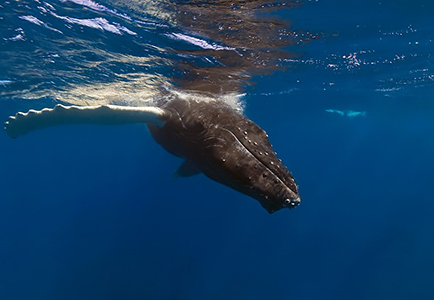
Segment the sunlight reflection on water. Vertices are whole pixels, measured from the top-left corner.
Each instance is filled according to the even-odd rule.
[[[112,103],[123,103],[127,105],[145,105],[164,91],[190,91],[224,99],[239,99],[252,75],[269,73],[286,67],[282,61],[296,56],[285,50],[286,46],[309,41],[316,37],[312,34],[292,31],[289,24],[267,13],[281,9],[290,9],[299,5],[294,2],[280,2],[270,5],[269,1],[242,2],[238,4],[217,1],[204,4],[198,1],[181,2],[150,2],[132,1],[120,4],[116,2],[111,3],[113,7],[88,0],[65,0],[60,3],[52,2],[27,1],[28,6],[23,3],[8,3],[10,16],[19,11],[15,35],[4,41],[8,64],[15,66],[7,76],[22,84],[22,88],[1,90],[2,96],[36,100],[44,98],[80,105],[92,105]],[[15,55],[7,55],[12,51],[17,52],[17,42],[22,49]]]

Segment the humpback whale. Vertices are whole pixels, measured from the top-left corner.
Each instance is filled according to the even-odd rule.
[[[298,187],[292,175],[277,156],[272,147],[264,130],[245,116],[222,101],[202,101],[177,98],[158,106],[134,107],[114,105],[88,106],[65,106],[60,104],[52,108],[45,108],[41,110],[31,110],[26,113],[20,112],[6,120],[4,129],[13,138],[35,130],[65,124],[97,124],[110,125],[134,123],[146,123],[153,139],[170,153],[184,159],[184,163],[177,169],[177,175],[186,177],[202,173],[211,179],[257,200],[271,214],[283,208],[295,208],[300,202]]]

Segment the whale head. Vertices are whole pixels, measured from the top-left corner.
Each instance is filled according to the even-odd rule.
[[[269,141],[265,131],[252,121],[226,105],[217,101],[205,102],[178,100],[173,100],[163,108],[171,112],[170,116],[163,127],[148,125],[152,135],[157,142],[173,154],[185,159],[200,172],[215,181],[230,187],[259,201],[270,214],[283,208],[292,208],[301,203],[297,185],[292,175],[278,158]]]

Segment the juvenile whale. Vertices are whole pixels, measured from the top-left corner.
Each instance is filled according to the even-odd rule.
[[[53,108],[46,108],[40,111],[32,110],[26,113],[18,113],[14,116],[9,117],[5,124],[5,130],[13,138],[34,130],[64,124],[104,124],[111,125],[133,123],[146,123],[155,141],[172,154],[185,159],[184,163],[177,170],[178,176],[189,176],[202,173],[211,179],[234,189],[259,201],[270,214],[283,208],[292,208],[301,203],[297,185],[292,175],[277,157],[264,130],[246,117],[221,101],[204,101],[176,99],[157,107],[131,107],[111,105],[97,106],[68,106],[58,105]]]

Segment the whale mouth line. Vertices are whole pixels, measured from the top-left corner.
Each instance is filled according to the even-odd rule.
[[[247,152],[263,165],[271,174],[273,174],[286,189],[289,190],[294,199],[298,199],[298,197],[285,183],[276,173],[272,170],[258,157],[249,149],[245,146],[242,142],[233,132],[228,129],[224,128],[221,128],[224,130],[230,133],[241,146]]]

